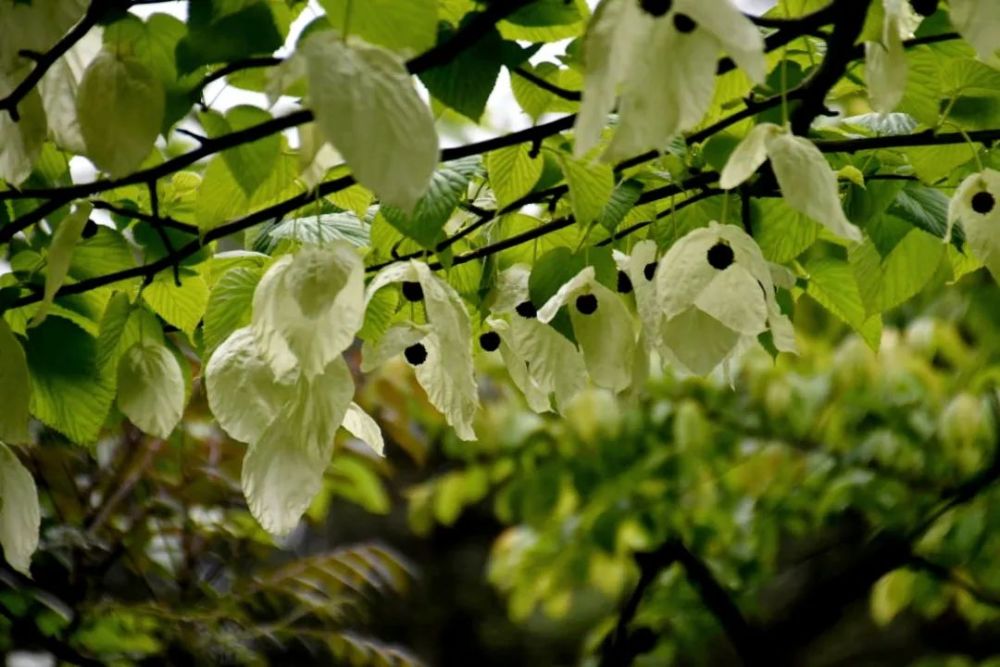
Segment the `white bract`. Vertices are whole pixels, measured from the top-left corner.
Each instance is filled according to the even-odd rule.
[[[809,140],[792,134],[785,128],[769,123],[761,123],[753,128],[731,154],[720,176],[720,187],[731,190],[749,179],[769,157],[783,196],[788,205],[817,221],[838,236],[854,241],[860,241],[862,237],[859,229],[846,218],[840,202],[836,175],[817,147]]]
[[[573,327],[573,331],[584,357],[588,373],[596,385],[619,392],[631,386],[636,337],[632,318],[625,305],[616,293],[596,281],[594,266],[587,266],[560,288],[538,312],[538,320],[544,323],[551,322],[563,306],[567,306]]]
[[[214,352],[205,369],[205,381],[211,410],[222,428],[233,438],[250,444],[243,462],[242,485],[251,511],[265,529],[280,536],[291,532],[321,487],[323,476],[333,451],[335,433],[342,426],[381,454],[383,445],[376,423],[351,401],[354,391],[353,377],[342,355],[362,325],[364,308],[363,266],[348,244],[335,244],[328,248],[304,248],[293,256],[282,257],[270,268],[255,290],[252,325],[234,331]]]
[[[252,326],[261,347],[275,374],[280,377],[299,372],[311,377],[324,371],[329,363],[350,346],[364,319],[364,266],[354,249],[347,242],[335,242],[324,248],[308,247],[279,259],[268,269],[255,290],[253,302]]]
[[[528,282],[531,269],[523,265],[515,265],[502,272],[497,280],[497,297],[491,309],[493,316],[490,320],[502,341],[500,350],[512,378],[527,400],[530,407],[538,413],[552,409],[552,398],[556,410],[562,411],[586,383],[586,365],[578,348],[558,331],[534,317],[527,317],[517,312],[517,306],[530,302]]]
[[[309,103],[316,113],[316,123],[324,135],[344,157],[359,183],[373,190],[382,201],[409,212],[429,187],[438,159],[438,140],[431,111],[420,98],[402,59],[391,51],[353,38],[345,40],[333,30],[324,30],[309,36],[300,49],[306,60],[305,72],[309,85]]]
[[[987,168],[964,179],[956,190],[949,204],[948,227],[945,242],[950,240],[952,228],[956,221],[960,223],[965,235],[966,241],[974,256],[984,264],[996,280],[1000,281],[1000,200],[1000,171]]]
[[[682,367],[695,374],[706,375],[753,343],[758,335],[770,329],[776,349],[794,353],[795,341],[791,323],[778,307],[770,268],[753,239],[738,227],[712,222],[707,227],[694,230],[675,243],[660,261],[654,277],[659,316],[660,341]]]
[[[575,155],[580,158],[598,143],[608,115],[618,99],[620,123],[614,138],[604,156],[606,160],[617,160],[653,149],[662,150],[673,136],[698,124],[710,106],[714,89],[717,56],[724,51],[756,82],[763,82],[765,75],[764,42],[758,29],[727,0],[674,0],[669,11],[660,16],[654,16],[643,9],[637,0],[603,0],[593,15],[584,42],[585,78],[581,108],[576,123]]]
[[[445,281],[437,277],[427,265],[420,262],[412,261],[390,265],[378,273],[368,286],[366,302],[370,301],[377,291],[390,284],[406,282],[419,284],[423,296],[421,302],[425,310],[427,323],[424,327],[407,323],[391,328],[374,345],[366,344],[363,353],[363,370],[369,370],[402,353],[411,346],[422,344],[425,356],[422,361],[414,364],[417,380],[424,389],[432,405],[443,414],[458,436],[464,440],[472,440],[476,438],[472,422],[479,405],[472,355],[471,325],[465,306],[457,292]]]
[[[975,49],[980,59],[995,67],[1000,67],[1000,4],[994,0],[949,0],[951,24]]]
[[[9,447],[0,441],[0,545],[3,549],[5,559],[16,570],[28,576],[31,557],[39,544],[40,512],[36,487],[32,476]]]
[[[902,99],[905,89],[908,66],[902,40],[912,35],[907,24],[909,3],[902,0],[882,0],[884,15],[882,33],[879,41],[866,42],[865,74],[871,106],[876,112],[887,113],[892,112]]]

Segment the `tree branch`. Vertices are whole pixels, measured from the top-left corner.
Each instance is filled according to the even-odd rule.
[[[515,75],[525,79],[539,88],[549,92],[563,99],[571,101],[579,101],[583,98],[580,91],[569,90],[556,85],[548,81],[521,67],[517,67],[510,71]]]
[[[815,118],[825,111],[825,99],[830,90],[845,73],[849,62],[854,58],[854,45],[862,30],[871,0],[853,0],[849,3],[833,3],[840,6],[834,17],[834,27],[823,62],[808,80],[803,84],[800,96],[800,104],[792,111],[790,119],[791,128],[794,133],[803,136],[807,134]]]

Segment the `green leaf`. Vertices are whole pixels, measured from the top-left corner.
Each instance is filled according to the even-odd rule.
[[[543,160],[539,155],[531,156],[531,146],[525,144],[502,148],[488,153],[485,160],[489,181],[499,206],[504,207],[517,200],[531,191],[542,174]]]
[[[270,53],[282,46],[284,40],[275,23],[274,17],[267,2],[243,2],[235,3],[228,0],[202,0],[189,5],[188,34],[176,45],[176,63],[181,73],[191,72],[203,65],[238,60],[256,54]]]
[[[598,218],[599,223],[610,232],[614,232],[620,224],[637,203],[643,191],[643,186],[641,182],[630,179],[621,182],[616,186]]]
[[[949,200],[940,190],[919,185],[911,185],[899,191],[887,212],[941,239],[945,238],[947,227],[947,215]],[[960,242],[963,237],[961,229],[954,229],[953,234],[957,247],[961,247]]]
[[[335,32],[327,30],[311,35],[301,48],[306,57],[310,104],[315,112],[317,125],[325,136],[344,157],[359,183],[372,190],[385,202],[409,211],[427,190],[438,162],[438,140],[431,113],[418,94],[402,60],[390,51],[361,42],[346,44]],[[354,3],[366,7],[369,3]]]
[[[204,325],[203,329],[205,356],[209,356],[234,331],[250,324],[254,291],[263,273],[263,268],[257,267],[240,266],[231,269],[222,275],[212,288],[204,316]]]
[[[164,345],[154,342],[139,342],[126,351],[118,366],[118,407],[129,420],[144,432],[159,438],[168,438],[182,418],[185,401],[185,385],[181,367],[172,352]]]
[[[881,331],[881,324],[877,315],[869,317],[851,264],[834,258],[817,258],[808,262],[805,267],[808,274],[806,293],[827,310],[860,333],[870,346],[877,349]]]
[[[117,364],[119,358],[127,347],[122,347],[120,343],[125,335],[127,326],[133,311],[133,306],[127,293],[117,292],[110,298],[100,323],[96,346],[96,365],[103,372],[116,376]],[[137,341],[130,341],[129,348],[131,343]]]
[[[359,2],[352,0],[319,0],[326,12],[326,19],[334,29],[341,33],[348,32],[352,35],[357,35],[369,42],[389,48],[414,54],[422,52],[433,46],[437,37],[438,18],[436,0],[408,0],[402,3],[395,0],[366,0]]]
[[[36,326],[45,319],[57,292],[63,284],[70,267],[74,249],[88,220],[93,206],[88,202],[81,202],[74,210],[61,221],[53,236],[46,257],[46,279],[43,297],[30,326]]]
[[[162,84],[145,65],[136,59],[104,50],[89,65],[81,81],[77,99],[77,112],[88,155],[97,166],[114,177],[123,176],[137,169],[151,152],[163,121],[165,110],[165,98]]]
[[[195,205],[195,217],[202,232],[206,232],[232,219],[263,209],[277,202],[299,194],[303,188],[295,179],[298,173],[298,164],[294,155],[281,154],[277,159],[264,182],[249,195],[238,183],[222,156],[217,156],[211,160],[206,168],[198,193]],[[165,230],[169,233],[176,230]]]
[[[387,203],[380,210],[391,225],[426,248],[432,249],[440,239],[441,231],[459,202],[465,197],[471,177],[476,173],[479,163],[478,158],[468,158],[444,164],[435,171],[429,189],[417,202],[411,215]]]
[[[503,52],[506,44],[493,27],[469,48],[463,50],[448,62],[418,74],[420,79],[434,98],[478,124],[495,85],[503,63]],[[452,37],[456,30],[445,24],[440,33],[439,41],[443,43]]]
[[[790,207],[784,200],[774,199],[758,199],[751,202],[751,223],[754,237],[766,259],[776,263],[785,263],[797,257],[814,243],[819,236],[820,225],[804,214]]]
[[[39,540],[40,520],[40,511],[37,490],[32,476],[9,447],[0,442],[0,545],[2,545],[5,559],[17,571],[25,575],[29,575],[31,557],[37,548]]]
[[[506,39],[534,42],[550,42],[578,36],[582,30],[584,17],[577,2],[560,0],[539,0],[517,10],[498,25],[501,33]]]
[[[373,514],[387,514],[392,506],[388,495],[377,474],[370,466],[355,458],[344,456],[336,456],[330,466],[330,471],[333,478],[333,491],[337,494],[358,505]]]
[[[233,178],[240,186],[248,197],[252,197],[257,189],[266,181],[275,167],[281,153],[281,137],[277,133],[273,135],[223,151],[221,154]],[[228,110],[224,116],[214,111],[208,111],[201,115],[202,125],[212,138],[239,131],[264,123],[272,119],[271,114],[264,110],[250,105],[239,105]]]
[[[3,408],[0,412],[0,441],[19,443],[29,441],[28,423],[29,419],[29,401],[31,394],[31,387],[25,351],[5,320],[0,316],[0,404]]]
[[[200,275],[181,270],[180,274],[181,286],[176,285],[171,271],[160,272],[142,291],[142,298],[156,314],[166,321],[192,337],[205,312],[209,297],[209,287]]]
[[[370,240],[369,227],[351,212],[337,212],[284,220],[266,230],[261,236],[255,246],[268,251],[273,250],[278,240],[287,239],[306,245],[321,247],[327,247],[337,242],[346,242],[357,247],[369,246]]]
[[[880,578],[872,588],[870,604],[872,617],[879,626],[886,626],[902,611],[910,606],[914,595],[915,574],[911,571],[906,569],[897,569]]]
[[[577,222],[584,225],[590,224],[600,216],[610,199],[615,186],[612,166],[604,162],[589,161],[585,158],[580,160],[567,156],[560,156],[560,161],[569,189],[570,204]]]
[[[95,340],[75,325],[61,318],[51,317],[34,329],[25,346],[32,381],[31,412],[38,419],[78,444],[91,444],[96,440],[114,399],[114,379],[97,367],[97,351]]]

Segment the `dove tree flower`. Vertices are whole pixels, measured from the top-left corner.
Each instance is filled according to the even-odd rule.
[[[215,350],[204,372],[210,408],[221,426],[232,438],[249,444],[243,463],[242,484],[251,512],[266,530],[279,536],[291,532],[321,487],[323,475],[332,454],[336,432],[342,425],[381,453],[381,440],[372,437],[374,422],[353,403],[354,382],[342,353],[351,344],[361,324],[359,316],[364,299],[359,258],[347,244],[335,244],[329,249],[308,248],[275,261],[255,289],[253,325],[236,330]]]
[[[491,307],[492,316],[486,321],[501,338],[500,350],[512,379],[525,396],[530,407],[537,412],[563,409],[585,385],[587,372],[583,357],[575,345],[555,329],[539,320],[538,313],[530,299],[529,284],[530,268],[524,265],[515,265],[500,273],[497,280],[496,298]]]
[[[838,236],[854,241],[861,241],[861,231],[848,220],[842,209],[838,192],[836,175],[817,147],[807,139],[793,135],[788,129],[771,123],[761,123],[753,128],[731,154],[720,176],[720,187],[728,190],[738,186],[750,178],[766,160],[770,160],[783,197],[789,206],[814,219]]]
[[[411,261],[388,266],[375,276],[367,288],[366,303],[370,301],[379,290],[393,283],[401,283],[406,299],[423,303],[427,324],[421,326],[408,322],[392,327],[379,340],[364,347],[362,370],[367,371],[402,353],[415,369],[416,378],[426,392],[429,400],[445,417],[461,439],[475,440],[472,422],[479,403],[472,356],[471,326],[466,308],[457,292],[422,262]]]
[[[708,374],[753,342],[759,334],[770,329],[776,349],[792,353],[796,350],[792,325],[777,304],[771,270],[754,240],[738,227],[712,222],[707,227],[694,230],[675,243],[660,261],[655,273],[655,290],[660,320],[660,339],[675,360],[687,370],[698,375]]]
[[[575,155],[582,157],[599,142],[608,115],[618,101],[619,127],[603,158],[614,161],[653,149],[662,150],[673,136],[699,123],[709,108],[715,86],[716,58],[721,51],[727,52],[754,82],[762,82],[765,76],[764,44],[759,30],[727,0],[678,0],[652,3],[633,0],[604,0],[596,9],[584,40],[584,58],[586,66],[582,103],[576,123]]]
[[[948,225],[945,241],[950,240],[952,228],[956,221],[960,224],[965,235],[966,241],[974,256],[984,264],[996,280],[1000,280],[1000,207],[997,202],[1000,198],[1000,171],[987,168],[964,179],[955,192],[949,204]]]
[[[538,311],[538,321],[545,323],[551,322],[564,306],[568,307],[574,335],[582,352],[589,376],[597,386],[620,392],[631,386],[633,365],[637,342],[633,319],[625,305],[618,295],[597,281],[594,266],[587,266],[561,287]]]

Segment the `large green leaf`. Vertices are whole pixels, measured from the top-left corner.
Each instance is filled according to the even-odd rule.
[[[274,134],[267,137],[226,150],[221,154],[233,178],[240,186],[248,197],[252,197],[257,189],[265,182],[274,170],[281,151],[281,135]],[[215,111],[207,111],[201,115],[201,123],[210,136],[214,138],[261,124],[271,119],[271,115],[265,110],[249,105],[239,105],[228,110],[224,116]]]
[[[479,122],[496,82],[504,60],[504,49],[508,45],[494,28],[489,31],[471,47],[462,51],[445,64],[420,73],[419,78],[436,99],[475,122]],[[447,41],[456,31],[445,23],[441,30],[439,41]]]
[[[235,2],[231,0],[200,0],[189,5],[188,34],[176,45],[176,60],[178,69],[183,73],[190,72],[203,65],[241,59],[255,54],[270,53],[282,46],[284,40],[275,23],[274,16],[267,2]]]
[[[762,199],[751,202],[751,220],[753,236],[767,260],[778,263],[784,263],[796,258],[814,243],[818,237],[820,226],[808,216],[793,209],[782,199]]]
[[[532,155],[530,146],[526,144],[519,144],[499,149],[487,154],[485,163],[491,188],[495,194],[498,205],[505,206],[520,198],[532,190],[542,174],[543,160],[540,155]]]
[[[806,293],[827,310],[860,333],[870,346],[877,349],[881,333],[881,322],[878,315],[869,315],[864,303],[852,265],[844,261],[832,258],[818,258],[808,262],[805,267],[808,274]]]
[[[346,212],[328,213],[284,220],[268,228],[254,244],[257,249],[269,251],[274,248],[278,241],[287,239],[301,244],[323,247],[339,241],[345,241],[357,247],[367,246],[371,240],[369,226],[352,213]]]
[[[577,222],[586,225],[596,220],[602,213],[606,205],[610,201],[615,184],[613,171],[610,165],[601,161],[589,161],[585,159],[577,159],[567,156],[560,156],[561,165],[568,185],[571,207]]]
[[[102,372],[97,366],[97,350],[95,340],[75,325],[60,317],[49,317],[45,322],[32,330],[25,347],[32,380],[31,412],[37,418],[78,444],[92,444],[97,438],[114,398],[114,379],[106,372]]]
[[[418,201],[411,215],[392,205],[384,205],[381,210],[387,221],[394,227],[426,248],[433,248],[440,239],[441,231],[459,202],[465,197],[470,178],[477,172],[479,164],[478,158],[466,158],[466,159],[445,164],[438,168],[433,175],[429,189]]]
[[[395,50],[416,54],[433,46],[437,37],[438,20],[436,0],[409,0],[405,3],[394,0],[319,0],[326,12],[326,17],[332,27],[338,31],[360,36],[367,41]]]
[[[206,358],[234,331],[250,324],[254,290],[263,273],[262,267],[237,266],[224,273],[212,288],[205,312],[203,329],[205,354]]]
[[[209,298],[209,288],[201,275],[183,270],[179,273],[180,285],[175,284],[173,273],[169,271],[160,272],[142,291],[142,296],[147,305],[164,320],[192,337],[204,314]]]

